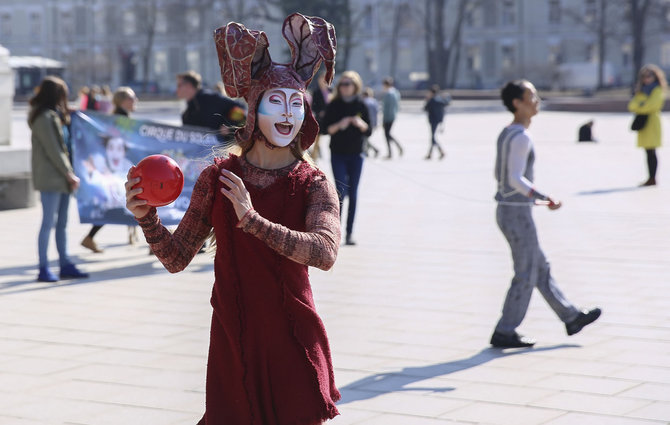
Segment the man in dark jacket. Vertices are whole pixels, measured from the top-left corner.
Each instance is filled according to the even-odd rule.
[[[232,141],[234,130],[230,128],[244,125],[246,114],[244,105],[223,95],[201,88],[201,76],[192,70],[177,75],[177,87],[176,91],[177,97],[187,101],[187,108],[182,115],[182,124],[208,128],[217,131],[217,137],[221,143]]]
[[[446,108],[449,104],[451,99],[449,95],[444,96],[440,96],[440,87],[434,84],[429,91],[424,109],[428,113],[428,118],[431,128],[431,144],[427,156],[424,158],[427,160],[431,159],[433,148],[436,147],[439,153],[439,159],[443,159],[445,155],[444,151],[440,144],[437,142],[436,133],[439,125],[443,122]]]

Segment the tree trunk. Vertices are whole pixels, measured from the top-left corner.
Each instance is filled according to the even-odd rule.
[[[466,18],[468,6],[471,0],[460,0],[458,10],[457,20],[456,20],[451,42],[449,47],[449,51],[454,53],[454,58],[449,76],[449,87],[454,87],[458,73],[458,68],[460,60],[462,31],[463,23]]]
[[[443,21],[445,4],[446,0],[434,0],[435,8],[433,15],[435,25],[434,29],[435,41],[435,49],[436,55],[434,59],[436,62],[436,70],[437,74],[435,79],[437,84],[441,87],[446,87],[447,73],[449,65],[449,50],[445,48],[445,38]]]
[[[349,62],[353,39],[352,41],[352,21],[350,4],[350,0],[345,0],[343,7],[345,11],[344,16],[344,47],[342,52],[344,56],[342,62],[342,69],[347,70],[349,69]]]
[[[605,34],[606,28],[606,0],[600,0],[599,20],[598,29],[598,80],[597,87],[601,90],[604,86],[604,67],[606,55],[606,38]]]
[[[650,2],[649,0],[631,0],[631,20],[633,40],[633,85],[634,85],[637,77],[637,73],[643,64],[645,49],[644,40],[644,30],[647,13]]]
[[[431,8],[431,0],[425,0],[424,20],[425,28],[424,37],[426,57],[426,62],[428,77],[428,83],[431,85],[436,83],[435,75],[436,77],[434,56],[435,54],[433,40],[432,22],[430,18],[431,14],[430,12]]]
[[[398,41],[398,33],[400,28],[401,14],[401,6],[394,2],[394,14],[392,30],[391,35],[391,47],[390,70],[390,76],[395,80],[397,77],[397,68],[398,48],[399,50]]]
[[[147,17],[146,27],[147,40],[143,57],[143,92],[147,92],[150,75],[151,54],[152,54],[155,33],[156,19],[156,0],[148,0],[146,4],[147,12]]]

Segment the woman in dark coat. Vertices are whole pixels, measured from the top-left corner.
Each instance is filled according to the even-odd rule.
[[[362,86],[362,81],[358,73],[354,71],[344,71],[337,84],[334,97],[328,105],[322,125],[331,136],[330,144],[331,154],[331,163],[340,202],[340,210],[342,211],[344,199],[348,197],[348,207],[346,227],[346,245],[356,245],[352,235],[357,203],[357,192],[363,165],[365,142],[371,133],[370,119],[367,106],[360,97]]]

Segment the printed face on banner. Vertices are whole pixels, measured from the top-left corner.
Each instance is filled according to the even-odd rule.
[[[293,89],[285,88],[269,89],[264,94],[259,104],[257,117],[258,121],[258,127],[269,142],[276,146],[283,147],[288,146],[298,133],[302,125],[304,118],[304,96],[300,91]]]
[[[110,170],[114,173],[119,173],[128,172],[124,168],[126,160],[125,158],[126,152],[125,142],[123,138],[115,137],[108,140],[105,147],[106,153],[107,164]]]

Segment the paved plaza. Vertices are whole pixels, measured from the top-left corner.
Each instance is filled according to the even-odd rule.
[[[496,137],[511,116],[499,107],[456,101],[447,117],[445,132],[439,135],[448,153],[444,160],[425,161],[430,129],[418,103],[406,102],[393,131],[406,150],[403,158],[365,160],[355,227],[356,247],[341,246],[336,266],[329,272],[310,270],[316,303],[329,334],[337,383],[343,396],[334,425],[427,425],[470,424],[505,425],[659,425],[670,421],[670,147],[659,150],[659,187],[637,188],[647,178],[643,152],[635,147],[630,115],[541,112],[530,127],[536,142],[536,181],[538,188],[563,201],[565,207],[555,212],[539,206],[534,212],[541,242],[557,281],[569,299],[583,307],[602,306],[603,317],[572,338],[536,291],[520,331],[539,340],[534,349],[496,350],[487,345],[513,272],[509,250],[495,223],[493,163]],[[213,279],[212,257],[200,253],[185,271],[171,276],[143,245],[129,246],[124,226],[105,226],[95,238],[106,252],[96,255],[78,245],[91,226],[80,223],[73,207],[68,230],[70,252],[92,278],[48,284],[36,282],[37,235],[41,212],[38,206],[0,213],[0,425],[195,424],[203,413],[205,372],[211,312],[209,301]],[[178,122],[176,103],[160,108],[143,105],[137,116]],[[597,143],[576,143],[577,127],[592,117]],[[14,136],[28,138],[24,110],[16,109]],[[386,152],[381,132],[375,132],[371,142]],[[330,177],[327,159],[319,163]],[[52,237],[50,258],[57,258]],[[666,133],[670,133],[670,119],[664,118]]]

